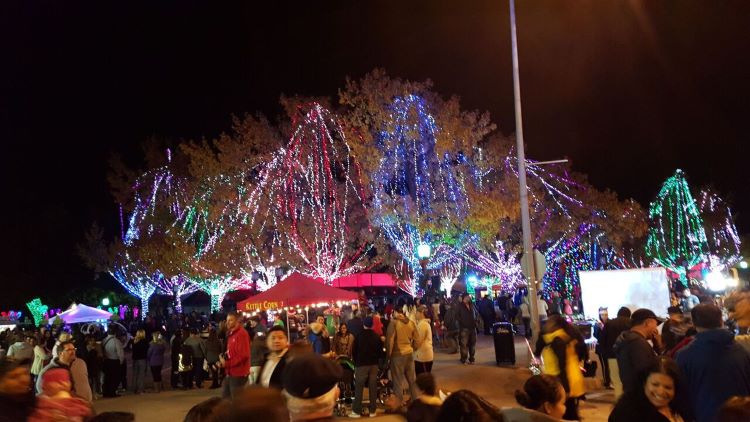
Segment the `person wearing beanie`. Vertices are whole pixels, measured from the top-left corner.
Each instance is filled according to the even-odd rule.
[[[29,422],[44,422],[56,420],[77,421],[82,421],[92,415],[92,410],[89,404],[85,400],[75,397],[71,393],[71,380],[69,370],[64,368],[51,368],[40,375],[43,393],[38,398],[37,407],[32,415],[28,419]]]
[[[288,363],[282,377],[283,393],[287,402],[287,408],[292,422],[314,420],[318,422],[334,421],[333,412],[339,396],[338,382],[343,378],[343,369],[334,362],[314,353],[307,353],[295,357]]]
[[[357,418],[361,416],[362,408],[363,393],[365,382],[367,382],[369,393],[369,415],[373,416],[376,414],[377,398],[378,364],[383,355],[383,343],[379,335],[373,331],[374,320],[373,317],[366,317],[363,321],[363,330],[354,340],[352,347],[352,353],[355,364],[355,396],[350,417]]]

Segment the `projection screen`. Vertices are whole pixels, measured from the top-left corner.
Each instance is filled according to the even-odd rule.
[[[615,318],[618,308],[625,306],[633,311],[640,308],[649,308],[658,316],[666,316],[670,301],[669,284],[665,268],[646,268],[640,269],[598,271],[579,271],[582,300],[584,314],[587,318],[598,319],[598,307],[607,307],[610,318]]]

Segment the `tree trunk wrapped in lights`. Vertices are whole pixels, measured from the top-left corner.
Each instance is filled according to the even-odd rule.
[[[118,261],[110,271],[111,276],[132,295],[141,300],[141,319],[148,315],[150,298],[155,292],[157,287],[154,279],[154,275],[150,274],[136,263],[132,262],[126,253]]]

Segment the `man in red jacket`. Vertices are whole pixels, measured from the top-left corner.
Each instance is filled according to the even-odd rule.
[[[220,356],[220,360],[225,369],[226,375],[222,385],[222,398],[233,398],[244,388],[248,381],[248,377],[250,370],[250,342],[248,333],[242,326],[239,320],[239,315],[235,312],[229,312],[226,319],[227,333],[227,348],[225,353]]]

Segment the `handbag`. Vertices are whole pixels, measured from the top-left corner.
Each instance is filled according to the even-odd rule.
[[[595,377],[598,365],[596,361],[585,361],[584,364],[583,368],[584,372],[584,377],[591,378]]]

